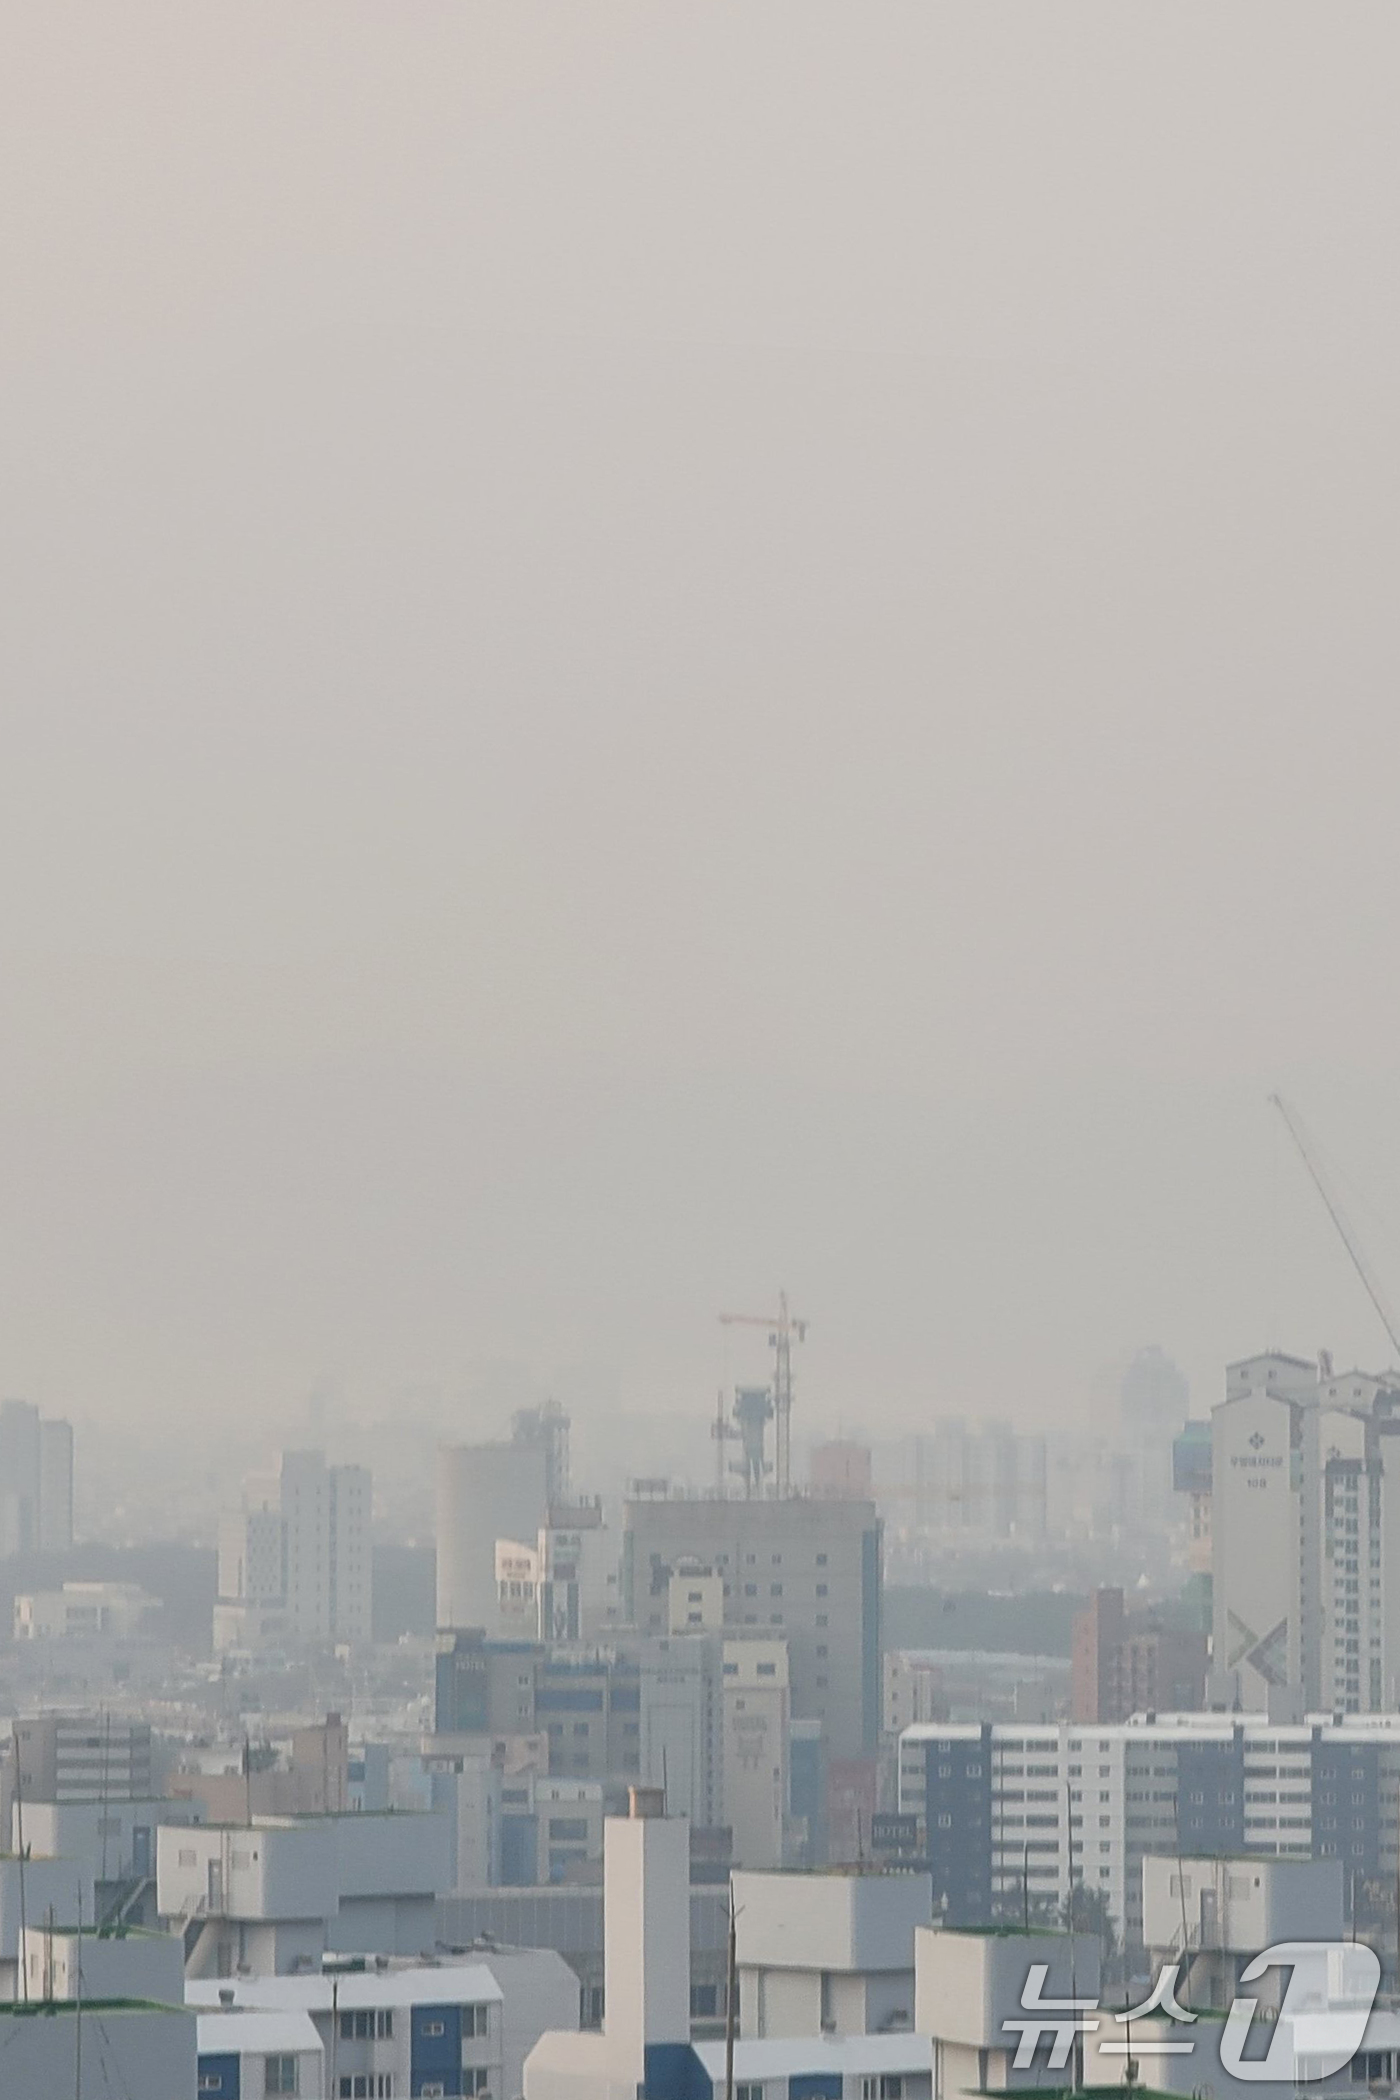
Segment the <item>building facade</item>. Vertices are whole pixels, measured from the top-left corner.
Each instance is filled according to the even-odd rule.
[[[1073,1886],[1094,1889],[1129,1940],[1141,1940],[1141,1861],[1150,1854],[1336,1859],[1361,1902],[1383,1909],[1398,1870],[1395,1801],[1400,1790],[1400,1715],[1311,1718],[1283,1726],[1264,1716],[1202,1714],[1138,1717],[1125,1724],[1062,1723],[1051,1727],[938,1723],[910,1727],[899,1740],[899,1810],[917,1821],[919,1851],[933,1873],[935,1905],[950,1922],[981,1923],[1064,1907]]]
[[[66,1420],[42,1417],[36,1406],[19,1400],[0,1401],[0,1560],[23,1552],[66,1552],[73,1544],[73,1430]]]
[[[372,1633],[372,1481],[368,1470],[354,1465],[327,1465],[322,1452],[284,1451],[277,1473],[246,1478],[241,1507],[221,1516],[218,1545],[219,1598],[214,1617],[214,1648],[255,1648],[280,1641],[309,1645],[367,1642]]]
[[[873,1755],[878,1746],[881,1714],[880,1599],[882,1568],[881,1526],[872,1502],[796,1497],[780,1500],[658,1495],[632,1498],[625,1506],[622,1576],[624,1613],[641,1634],[668,1632],[671,1576],[683,1568],[708,1569],[722,1579],[724,1629],[784,1641],[788,1651],[791,1714],[821,1720],[829,1754],[840,1759]]]

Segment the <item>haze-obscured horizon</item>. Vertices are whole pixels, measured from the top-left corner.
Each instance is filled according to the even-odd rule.
[[[1187,1368],[1198,1413],[1218,1395],[1222,1361],[1270,1343],[1381,1365],[1386,1341],[1264,1095],[1294,1096],[1344,1183],[1376,1265],[1400,1293],[1400,998],[1395,981],[1398,277],[1394,14],[1266,9],[639,7],[154,7],[103,17],[55,5],[10,20],[0,86],[3,749],[0,753],[0,1390],[132,1434],[278,1433],[318,1389],[351,1419],[386,1419],[414,1392],[466,1434],[498,1433],[518,1396],[704,1424],[720,1377],[762,1368],[714,1319],[788,1293],[813,1324],[800,1368],[803,1425],[891,1433],[935,1411],[1078,1420],[1106,1366],[1156,1340]]]

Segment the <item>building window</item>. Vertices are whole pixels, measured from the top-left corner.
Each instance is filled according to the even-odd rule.
[[[823,1598],[828,1595],[828,1584],[819,1582],[816,1586],[816,1597]]]
[[[298,2059],[294,2054],[270,2054],[264,2060],[264,2090],[267,2095],[299,2095]]]
[[[692,1985],[690,1993],[690,2010],[692,2018],[714,2018],[717,2014],[718,1989],[716,1985]]]
[[[376,2016],[376,2032],[379,2039],[391,2039],[393,2035],[393,2013],[392,2008],[378,2010]]]
[[[735,2100],[763,2100],[763,2086],[761,2082],[738,2082],[735,2087]]]
[[[827,1566],[828,1557],[826,1552],[818,1552],[816,1556],[816,1564],[819,1566]]]
[[[486,2003],[463,2005],[461,2015],[461,2031],[464,2038],[473,2037],[485,2037],[488,2031],[488,2008]]]
[[[473,2096],[486,2094],[488,2085],[489,2073],[484,2067],[464,2068],[462,2075],[462,2090],[464,2094]]]

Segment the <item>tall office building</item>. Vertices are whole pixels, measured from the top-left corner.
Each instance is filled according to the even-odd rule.
[[[280,1639],[313,1644],[367,1641],[371,1636],[372,1611],[371,1476],[362,1466],[328,1465],[320,1451],[288,1451],[275,1474],[248,1476],[240,1509],[223,1513],[219,1530],[219,1600],[215,1609],[215,1646],[255,1648]]]
[[[1119,1427],[1125,1456],[1130,1460],[1125,1488],[1125,1521],[1158,1533],[1171,1520],[1173,1484],[1172,1446],[1189,1412],[1189,1384],[1184,1374],[1159,1346],[1154,1345],[1139,1350],[1124,1373],[1119,1390]]]
[[[552,1495],[560,1484],[559,1441],[544,1433],[533,1433],[534,1415],[516,1421],[517,1434],[508,1442],[441,1447],[438,1456],[436,1536],[436,1621],[440,1631],[478,1627],[492,1633],[498,1630],[498,1596],[495,1552],[498,1538],[533,1544],[548,1521]]]
[[[640,1645],[640,1730],[639,1769],[643,1784],[663,1790],[669,1814],[685,1815],[696,1829],[715,1829],[723,1823],[724,1719],[725,1686],[722,1671],[722,1643],[717,1633],[700,1631],[648,1637]]]
[[[41,1418],[39,1452],[39,1546],[44,1552],[66,1552],[73,1542],[73,1505],[74,1437],[71,1424],[63,1419]]]
[[[16,1399],[0,1402],[0,1559],[23,1552],[69,1550],[73,1537],[73,1430],[65,1420],[41,1417],[36,1406]]]
[[[791,1717],[788,1646],[782,1639],[726,1639],[723,1648],[723,1793],[725,1820],[731,1832],[734,1863],[756,1871],[785,1865],[790,1776],[789,1722]]]
[[[724,1632],[738,1631],[787,1643],[791,1715],[821,1720],[829,1757],[843,1759],[874,1755],[879,1740],[881,1696],[880,1649],[881,1531],[875,1507],[868,1501],[793,1497],[782,1500],[656,1496],[631,1498],[625,1506],[622,1583],[624,1613],[641,1634],[669,1631],[672,1575],[687,1568],[708,1568],[721,1578]]]

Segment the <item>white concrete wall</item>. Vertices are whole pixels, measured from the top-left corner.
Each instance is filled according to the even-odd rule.
[[[498,2100],[522,2100],[525,2061],[544,2032],[578,2033],[580,1999],[579,1980],[562,1956],[550,1949],[515,1949],[478,1957],[491,1972],[504,1994],[499,2010],[501,2082]]]
[[[161,1917],[192,1915],[199,1911],[253,1921],[332,1919],[339,1905],[335,1819],[318,1819],[296,1824],[255,1824],[250,1828],[161,1826],[157,1838],[157,1904]],[[217,1863],[216,1896],[210,1901],[210,1862]]]
[[[821,1970],[912,1970],[915,1928],[932,1921],[932,1881],[928,1874],[889,1874],[757,1873],[738,1871],[733,1878],[737,1915],[736,1938],[739,1963],[766,1967],[783,1966]]]
[[[41,1920],[52,1912],[56,1920],[77,1920],[80,1907],[83,1917],[94,1919],[94,1889],[92,1872],[87,1862],[69,1858],[30,1858],[22,1864],[16,1856],[0,1856],[0,1961],[17,1962],[21,1951],[21,1908],[27,1923]],[[21,1905],[21,1874],[24,1885]]]
[[[184,2003],[184,1964],[182,1940],[176,1935],[139,1931],[103,1937],[32,1926],[25,1933],[25,1970],[30,1998],[76,1999],[80,1967],[83,1998],[134,1998],[162,2004]]]
[[[77,2080],[78,2026],[76,2007],[68,2004],[49,2018],[17,2017],[12,2008],[0,2007],[0,2052],[5,2100],[70,2100],[109,2100],[112,2094],[130,2094],[144,2100],[187,2100],[197,2088],[196,2020],[192,2012],[177,2009],[105,2008],[101,2015],[83,2016],[80,2085]]]
[[[972,2048],[1005,2047],[1004,2019],[1019,2017],[1023,1993],[1033,1964],[1049,1967],[1042,1997],[1096,1996],[1099,1988],[1100,1948],[1096,1937],[1055,1933],[965,1933],[928,1927],[918,1930],[916,1941],[915,2031]]]
[[[342,1898],[405,1894],[443,1894],[452,1886],[451,1823],[446,1812],[350,1814],[333,1818],[336,1843],[338,1882]]]
[[[609,1818],[605,1826],[604,1889],[606,2031],[622,2062],[632,2064],[639,2079],[647,2044],[689,2041],[690,1923],[689,1886],[689,1821],[684,1818]]]
[[[1343,1872],[1340,1860],[1188,1859],[1149,1857],[1143,1860],[1144,1942],[1150,1949],[1174,1949],[1179,1945],[1184,1912],[1193,1946],[1215,1947],[1235,1954],[1251,1954],[1288,1939],[1340,1940],[1343,1936]],[[1202,1894],[1207,1895],[1206,1916],[1215,1915],[1215,1933],[1201,1936]]]

